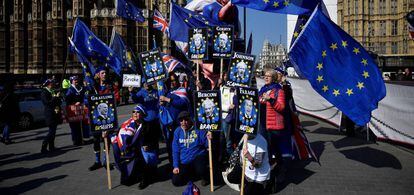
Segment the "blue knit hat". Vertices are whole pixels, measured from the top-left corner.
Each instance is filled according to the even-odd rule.
[[[106,71],[106,68],[103,66],[99,66],[96,68],[96,72],[94,73],[98,73],[102,71]]]
[[[78,76],[74,75],[73,77],[72,75],[69,79],[71,83],[73,80],[77,80],[80,78]]]
[[[137,105],[134,109],[134,111],[138,111],[139,112],[145,116],[147,115],[146,110],[145,112],[144,106],[141,105],[143,104],[137,104]]]
[[[52,79],[46,79],[43,84],[43,86],[46,86],[50,84],[56,82]]]
[[[281,73],[281,74],[286,76],[287,74],[286,70],[285,72],[281,67],[277,67],[275,68],[276,72]]]

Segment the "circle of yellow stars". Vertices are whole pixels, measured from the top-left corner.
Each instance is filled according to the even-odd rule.
[[[280,4],[278,4],[282,1],[275,1],[270,5],[274,8],[279,8],[280,6]],[[286,8],[290,3],[290,1],[288,0],[284,0],[283,3],[283,4]],[[267,4],[272,1],[268,0],[263,0],[264,3]]]
[[[334,52],[341,47],[345,49],[349,46],[348,45],[347,41],[342,40],[339,47],[337,43],[333,43],[328,47],[330,48],[329,52]],[[359,82],[358,80],[356,87],[355,85],[355,90],[356,88],[360,90],[361,90],[366,87],[364,85],[364,81]],[[345,95],[350,96],[354,94],[354,88],[350,87],[352,88],[346,88],[346,90]],[[352,49],[352,53],[357,56],[361,53],[360,49],[357,47],[353,47]],[[318,62],[315,68],[319,70],[317,71],[322,71],[324,67],[324,66],[323,62]],[[332,94],[336,97],[341,95],[340,89],[332,89]],[[368,79],[370,76],[368,71],[363,70],[362,74],[361,74],[364,79]],[[361,58],[361,62],[360,63],[366,68],[368,64],[368,60],[364,58]],[[319,82],[317,83],[321,83],[325,80],[324,79],[323,75],[317,75],[316,80]],[[328,85],[323,85],[321,89],[324,93],[327,93],[330,89]],[[321,53],[322,59],[328,56],[328,50],[323,50]]]
[[[198,117],[202,117],[203,120],[206,120],[206,118],[204,115],[203,118],[200,112],[199,112],[201,105],[201,104],[199,101],[197,104],[197,108],[196,108],[198,115]],[[201,102],[207,101],[205,100],[209,99],[214,102],[215,106],[218,111],[220,111],[220,107],[219,107],[217,102],[213,101],[213,99],[207,98],[206,98]]]
[[[114,113],[115,111],[113,107],[113,104],[109,104],[108,102],[104,100],[99,100],[101,101],[96,101],[94,105],[90,106],[92,107],[91,115],[93,115],[95,113],[95,109],[97,106],[98,105],[101,103],[107,103],[109,106],[112,112],[111,112],[110,116],[113,117],[114,117]],[[96,120],[100,121],[99,119]]]

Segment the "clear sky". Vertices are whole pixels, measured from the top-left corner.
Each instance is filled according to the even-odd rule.
[[[247,8],[247,20],[246,18],[247,25],[246,36],[247,42],[251,31],[253,34],[253,43],[252,54],[256,55],[256,59],[258,59],[258,56],[262,49],[263,43],[266,38],[272,43],[280,43],[280,34],[281,36],[281,43],[286,47],[287,37],[286,39],[287,33],[287,15],[260,11]],[[239,18],[241,25],[243,31],[243,7],[238,7],[239,11]],[[243,36],[243,33],[240,35]]]

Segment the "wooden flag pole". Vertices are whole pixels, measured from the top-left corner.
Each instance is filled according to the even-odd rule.
[[[197,77],[196,85],[198,91],[199,89],[199,88],[197,84],[198,81],[199,83],[199,60],[196,60],[196,79]]]
[[[106,136],[104,139],[105,147],[106,163],[107,176],[108,184],[108,189],[111,190],[111,183],[110,168],[110,162],[108,148],[109,148],[108,146],[108,142]]]
[[[208,139],[209,155],[209,165],[210,169],[209,167],[210,175],[210,191],[213,192],[214,190],[214,186],[213,169],[212,152],[212,148],[211,139],[209,139]],[[213,135],[211,131],[210,134],[211,132],[211,138],[212,138]]]
[[[245,174],[246,159],[244,155],[243,156],[243,151],[242,152],[242,159],[243,163],[242,167],[241,184],[240,195],[244,195],[244,182],[245,178],[244,180],[245,175],[244,172]],[[243,137],[243,150],[248,147],[247,146],[248,138],[247,134],[246,133]]]
[[[224,60],[222,57],[220,60],[220,80],[221,78],[223,82],[223,72]]]

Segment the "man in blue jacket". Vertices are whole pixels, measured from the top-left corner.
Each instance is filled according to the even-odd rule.
[[[173,172],[172,181],[173,185],[178,186],[186,185],[189,180],[194,180],[201,177],[202,181],[201,185],[206,186],[209,182],[209,176],[207,167],[208,161],[207,151],[208,145],[208,140],[206,139],[211,139],[211,133],[209,132],[197,130],[194,126],[190,116],[190,113],[186,111],[182,111],[177,117],[180,122],[180,127],[177,128],[174,133],[174,137],[172,145],[173,155]]]
[[[191,106],[190,100],[189,100],[187,92],[184,87],[179,87],[179,83],[178,76],[174,74],[170,74],[165,84],[168,89],[168,93],[164,96],[162,95],[159,97],[160,105],[165,107],[172,119],[172,123],[168,124],[162,124],[163,131],[166,142],[167,149],[169,162],[172,163],[172,149],[173,133],[176,128],[181,125],[177,119],[180,112],[185,111],[189,111]]]

